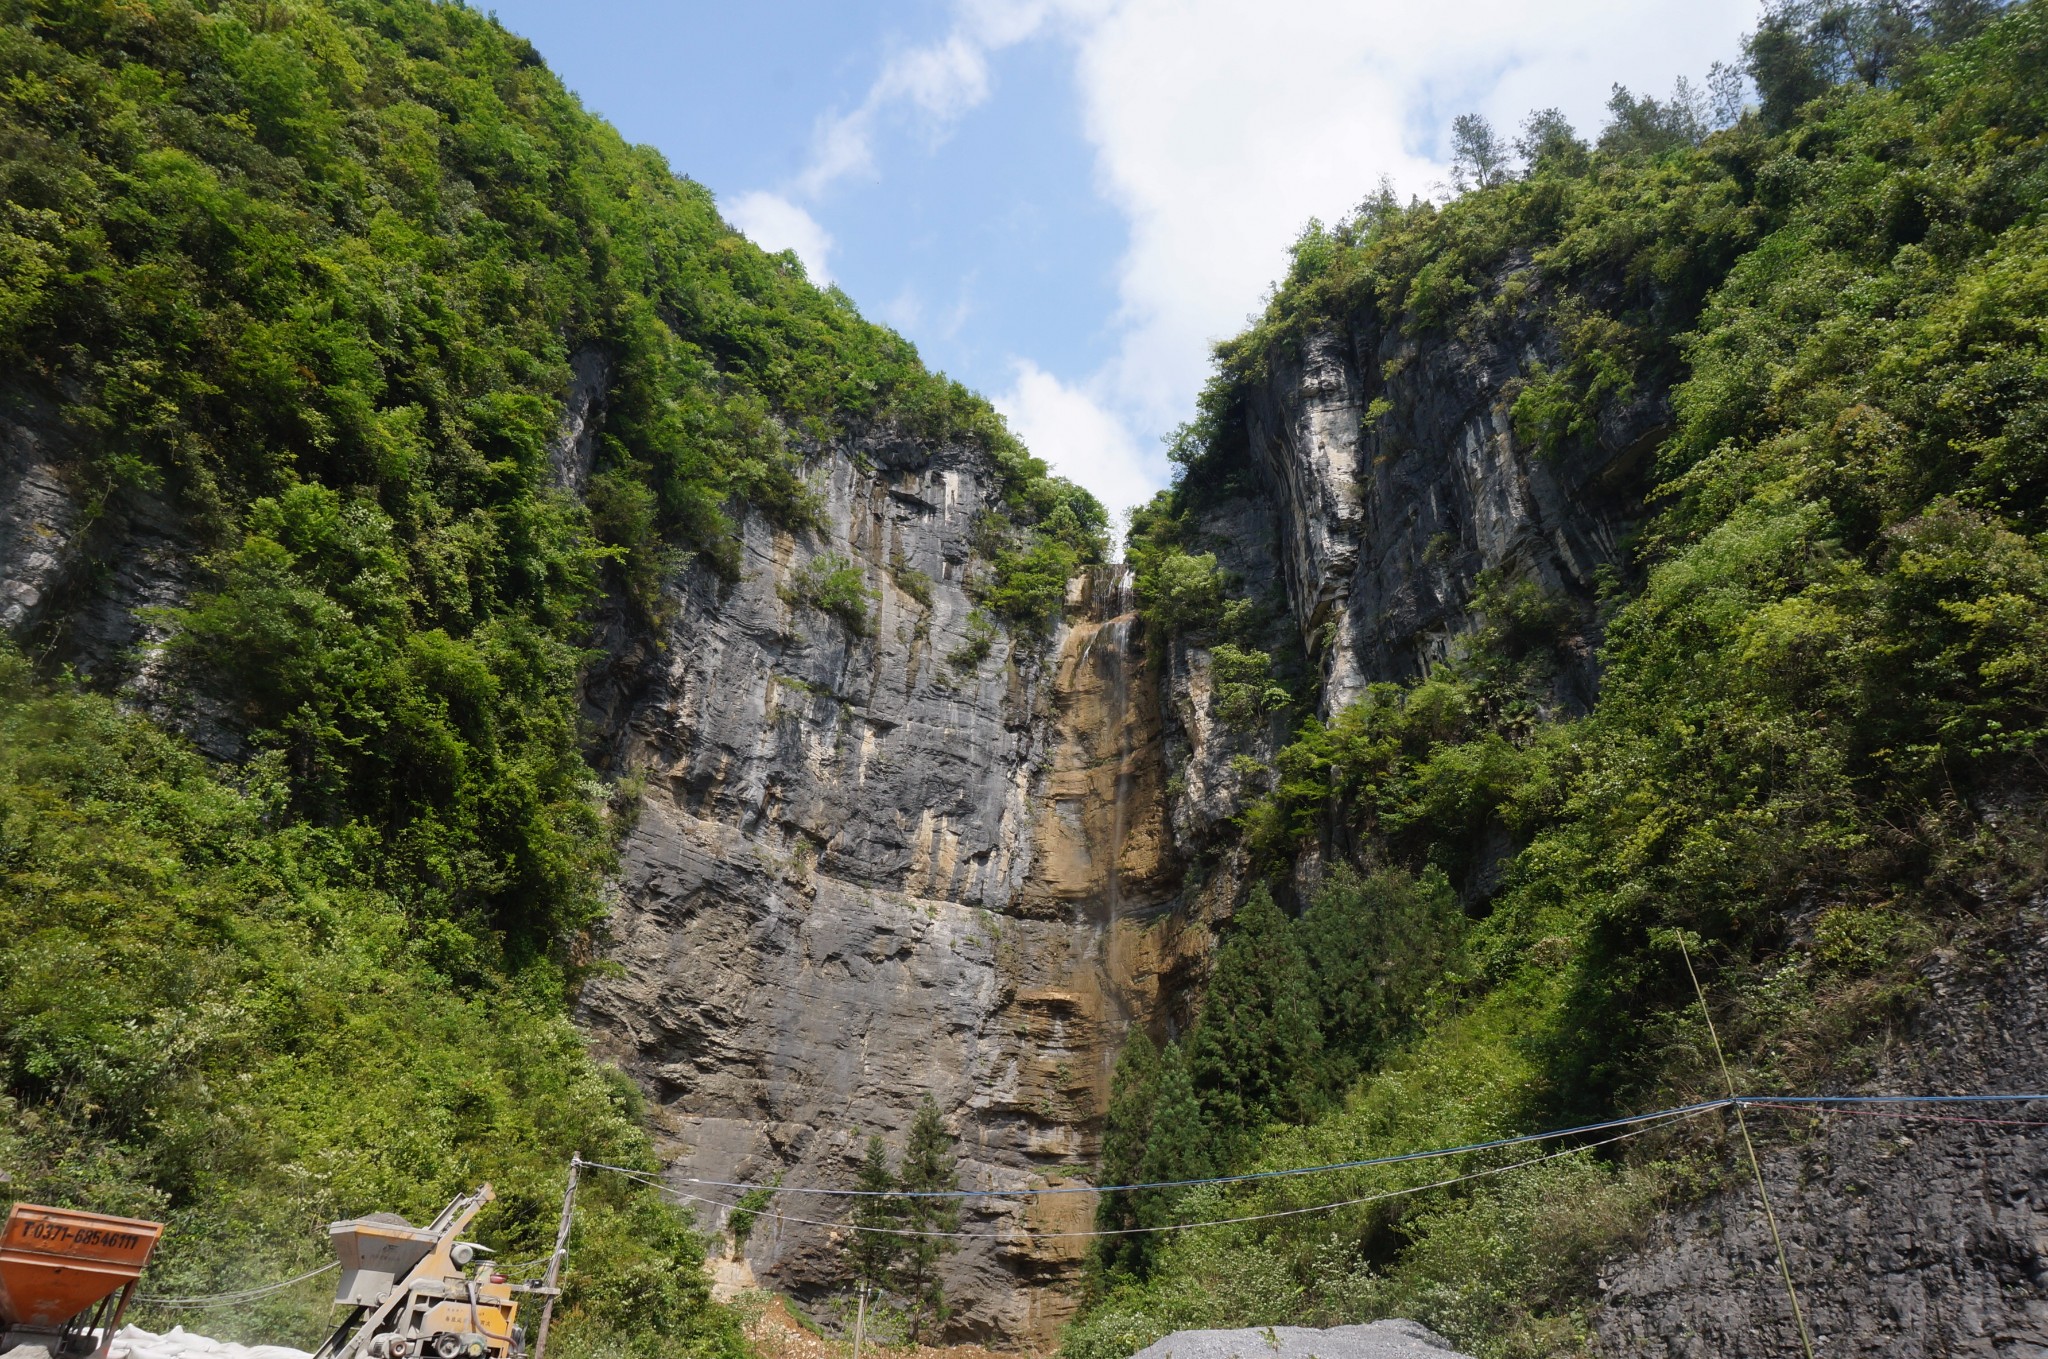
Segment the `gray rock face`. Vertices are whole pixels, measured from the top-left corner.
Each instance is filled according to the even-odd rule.
[[[609,956],[621,971],[587,988],[582,1013],[598,1045],[649,1086],[677,1178],[845,1187],[871,1131],[898,1143],[921,1097],[933,1096],[968,1149],[967,1185],[1005,1188],[1084,1179],[1093,1156],[1116,1046],[1133,1022],[1170,1033],[1196,993],[1213,922],[1229,916],[1246,883],[1232,820],[1261,788],[1244,770],[1271,760],[1279,729],[1221,720],[1209,650],[1145,640],[1115,572],[1076,581],[1066,624],[1044,641],[987,632],[968,596],[975,517],[993,503],[993,473],[969,450],[897,444],[816,452],[827,529],[814,539],[750,518],[737,582],[695,568],[672,582],[668,617],[652,647],[617,632],[587,698],[615,771],[643,777],[647,791],[624,857]],[[1246,592],[1271,598],[1322,668],[1326,714],[1377,680],[1413,676],[1474,627],[1470,596],[1483,569],[1584,597],[1627,521],[1626,497],[1601,491],[1601,477],[1621,478],[1640,429],[1575,462],[1537,460],[1509,432],[1510,381],[1547,350],[1533,322],[1527,334],[1411,345],[1394,334],[1319,335],[1275,371],[1247,419],[1258,489],[1209,509],[1200,533]],[[956,1336],[1047,1339],[1068,1313],[1081,1242],[1043,1233],[1087,1224],[1088,1197],[1062,1196],[1025,1209],[997,1200],[971,1210],[967,1229],[1003,1238],[969,1242],[947,1265]],[[752,1274],[816,1302],[845,1287],[832,1230],[789,1222],[832,1202],[784,1195],[784,1221],[766,1218],[745,1245]],[[805,582],[842,567],[857,571],[874,599],[860,626],[805,605]],[[556,468],[563,485],[580,485],[597,397],[571,395]],[[1384,394],[1402,414],[1364,419]]]
[[[1823,1113],[1756,1110],[1748,1116],[1764,1143],[1763,1170],[1816,1353],[1831,1356],[2043,1356],[2048,1348],[2048,1099],[2030,1104],[1923,1109],[1939,1117],[1902,1118],[1897,1108]],[[1744,1165],[1730,1167],[1730,1190],[1662,1222],[1650,1247],[1613,1267],[1597,1330],[1603,1354],[1694,1359],[1742,1354],[1797,1354],[1799,1342],[1760,1202]],[[1868,1093],[2048,1092],[2048,1055],[2038,1037],[2048,1029],[2048,900],[2035,898],[1996,945],[2006,960],[1993,964],[1946,956],[1928,971],[1929,1003],[1883,1053]]]
[[[564,398],[562,415],[549,449],[550,473],[557,489],[580,494],[592,471],[611,373],[610,357],[598,348],[586,347],[570,355],[572,382]]]
[[[727,584],[700,567],[677,578],[658,648],[623,660],[592,683],[591,712],[609,725],[611,764],[646,781],[638,821],[625,846],[609,957],[621,971],[586,988],[581,1011],[595,1042],[649,1086],[675,1177],[836,1188],[850,1184],[869,1133],[899,1148],[920,1099],[932,1096],[961,1140],[964,1187],[1019,1188],[1080,1181],[1092,1160],[1114,1044],[1145,991],[1143,950],[1122,949],[1120,916],[1168,893],[1155,690],[1139,679],[1127,594],[1113,572],[1076,582],[1071,621],[1043,640],[991,631],[966,594],[974,522],[996,493],[992,469],[970,449],[818,458],[827,531],[815,540],[748,518],[740,579]],[[1092,1195],[970,1203],[962,1230],[977,1234],[945,1266],[956,1336],[1049,1338],[1075,1305],[1051,1285],[1073,1278],[1083,1242],[1049,1233],[1086,1227]],[[746,1242],[753,1275],[809,1301],[845,1291],[836,1231],[787,1219],[836,1219],[836,1201],[785,1194]],[[806,604],[807,580],[851,567],[873,595],[859,625]],[[733,1192],[707,1191],[706,1218],[720,1221]]]
[[[1510,415],[1520,380],[1538,363],[1558,364],[1557,343],[1534,310],[1490,335],[1413,337],[1362,319],[1347,333],[1314,333],[1291,358],[1278,359],[1246,410],[1250,452],[1280,516],[1284,574],[1296,622],[1324,677],[1323,710],[1341,710],[1374,681],[1415,678],[1478,625],[1472,599],[1482,571],[1582,602],[1592,599],[1598,571],[1619,561],[1619,543],[1640,508],[1639,466],[1665,427],[1663,393],[1652,393],[1606,418],[1592,447],[1545,457],[1515,439]],[[1594,680],[1590,639],[1579,639],[1561,700],[1575,707],[1590,705]]]
[[[1297,1327],[1252,1328],[1229,1330],[1190,1330],[1174,1332],[1137,1353],[1134,1359],[1463,1359],[1442,1338],[1410,1320],[1385,1320],[1367,1324],[1318,1329]]]
[[[37,403],[25,410],[0,415],[0,628],[19,637],[44,617],[47,605],[62,588],[70,566],[83,516],[76,498],[65,483],[61,467],[63,453],[50,445],[54,413]]]
[[[50,666],[66,666],[159,721],[186,733],[202,751],[217,759],[234,759],[242,749],[236,725],[217,703],[183,690],[167,671],[163,644],[169,629],[153,611],[185,604],[198,581],[201,549],[186,519],[160,494],[128,489],[91,508],[77,486],[80,462],[53,404],[40,398],[23,398],[0,414],[0,628]]]

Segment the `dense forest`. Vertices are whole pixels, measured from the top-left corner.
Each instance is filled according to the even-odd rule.
[[[1534,114],[1512,144],[1474,117],[1458,123],[1460,194],[1403,206],[1385,189],[1336,226],[1309,225],[1265,314],[1218,350],[1216,374],[1175,446],[1177,483],[1135,518],[1128,552],[1154,631],[1201,641],[1251,712],[1296,715],[1241,830],[1269,876],[1222,936],[1198,1017],[1163,1049],[1140,1038],[1123,1053],[1106,1141],[1107,1183],[1147,1182],[1351,1160],[1710,1099],[1725,1092],[1685,960],[1693,957],[1744,1093],[1841,1089],[1860,1075],[1864,1041],[1920,1002],[1919,964],[1936,950],[1982,948],[2042,879],[2042,737],[2048,730],[2048,223],[2048,6],[1795,3],[1772,6],[1746,44],[1746,67],[1662,100],[1615,88],[1609,124],[1590,145],[1553,111]],[[1257,600],[1236,598],[1203,529],[1205,510],[1250,485],[1244,404],[1269,367],[1316,335],[1366,328],[1485,337],[1534,311],[1562,336],[1563,362],[1530,365],[1510,393],[1516,439],[1552,458],[1594,438],[1604,411],[1668,386],[1670,414],[1628,560],[1591,602],[1547,594],[1531,581],[1481,580],[1477,631],[1422,679],[1386,685],[1319,722],[1310,671],[1261,648]],[[1091,1308],[1065,1342],[1077,1359],[1111,1359],[1178,1327],[1416,1317],[1485,1357],[1578,1351],[1600,1268],[1662,1206],[1699,1197],[1731,1172],[1717,1126],[1692,1123],[1453,1188],[1401,1193],[1507,1163],[1512,1153],[1259,1184],[1111,1196],[1100,1221],[1115,1228],[1246,1217],[1384,1195],[1351,1208],[1177,1234],[1123,1236],[1098,1252]],[[1589,711],[1558,698],[1564,646],[1598,636],[1601,687]],[[1472,862],[1492,831],[1514,844],[1496,882],[1472,891]],[[1305,893],[1290,869],[1304,850],[1338,863]],[[1365,418],[1391,430],[1402,413],[1376,401]]]
[[[167,505],[198,556],[205,586],[158,619],[174,686],[230,734],[236,758],[211,764],[134,709],[61,673],[66,617],[55,609],[0,664],[0,1184],[12,1196],[168,1220],[148,1292],[194,1296],[283,1279],[328,1259],[324,1223],[378,1209],[423,1220],[488,1174],[500,1193],[479,1228],[508,1262],[546,1253],[571,1153],[654,1168],[632,1083],[588,1058],[567,1009],[604,913],[600,890],[622,813],[581,752],[576,686],[598,611],[657,616],[662,576],[695,562],[732,575],[737,517],[763,514],[795,534],[814,526],[806,459],[871,432],[978,446],[1005,480],[1007,514],[985,526],[980,592],[990,627],[1046,625],[1077,562],[1099,558],[1106,517],[1088,494],[1046,475],[983,401],[922,366],[911,346],[723,224],[708,193],[584,112],[527,44],[472,8],[423,0],[9,0],[0,7],[0,334],[6,419],[62,451],[65,483],[90,518]],[[587,1188],[560,1342],[570,1354],[739,1353],[736,1323],[708,1301],[701,1247],[681,1213],[622,1181]],[[309,1344],[325,1333],[331,1278],[256,1303],[136,1317],[246,1340]],[[581,496],[563,493],[549,455],[579,352],[608,364],[603,442]],[[826,577],[816,606],[842,606],[863,587]]]

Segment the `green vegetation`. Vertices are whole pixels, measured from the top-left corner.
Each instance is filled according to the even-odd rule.
[[[944,1257],[958,1249],[958,1241],[943,1235],[960,1229],[960,1200],[935,1196],[958,1190],[957,1154],[938,1107],[927,1094],[914,1117],[898,1169],[890,1170],[886,1145],[879,1135],[870,1136],[855,1187],[860,1193],[849,1211],[849,1229],[842,1248],[855,1283],[864,1290],[868,1306],[900,1318],[910,1344],[931,1343],[950,1314],[938,1266]]]
[[[1040,636],[1059,615],[1068,582],[1082,565],[1106,558],[1108,515],[1089,492],[1056,480],[1047,480],[1031,494],[1032,530],[1021,536],[1009,522],[989,515],[977,525],[978,544],[991,566],[971,587],[979,602],[996,616]]]
[[[1627,579],[1606,596],[1602,691],[1589,715],[1561,721],[1544,698],[1574,611],[1524,581],[1480,581],[1481,635],[1432,675],[1300,728],[1244,829],[1277,869],[1304,846],[1361,852],[1369,873],[1339,874],[1291,921],[1255,896],[1220,949],[1189,1066],[1204,1133],[1230,1170],[1341,1161],[1682,1101],[1711,1090],[1702,1026],[1673,939],[1693,941],[1745,1088],[1814,1089],[1856,1078],[1860,1037],[1915,1003],[1915,959],[1990,934],[2041,879],[2042,738],[2048,724],[2048,365],[2048,7],[1784,5],[1769,13],[1749,49],[1763,107],[1710,134],[1690,92],[1653,102],[1620,91],[1596,148],[1539,114],[1520,144],[1528,170],[1440,207],[1377,198],[1332,230],[1312,223],[1267,314],[1219,353],[1219,373],[1181,447],[1182,482],[1133,526],[1145,604],[1172,627],[1214,626],[1228,591],[1204,592],[1171,528],[1244,475],[1239,402],[1274,353],[1316,328],[1371,324],[1474,334],[1533,307],[1559,336],[1568,364],[1529,373],[1514,406],[1518,436],[1545,456],[1567,451],[1613,403],[1671,380],[1677,424],[1657,455],[1655,505]],[[1105,1359],[1176,1327],[1415,1315],[1484,1357],[1576,1353],[1601,1258],[1631,1240],[1649,1208],[1712,1182],[1712,1129],[1702,1125],[1444,1190],[1429,1181],[1508,1163],[1506,1154],[1183,1194],[1174,1215],[1217,1219],[1390,1194],[1327,1213],[1208,1229],[1103,1253],[1091,1308],[1067,1336],[1068,1354]],[[1165,1066],[1141,1053],[1119,1078],[1106,1147],[1119,1154],[1167,1090]],[[1316,1035],[1278,1003],[1307,958],[1318,969]],[[1356,964],[1325,964],[1331,945],[1362,932]]]
[[[970,671],[976,668],[991,654],[998,631],[986,612],[976,608],[969,615],[966,626],[966,637],[961,646],[953,650],[947,658],[950,665],[961,671]]]
[[[854,636],[866,636],[870,629],[869,609],[877,595],[866,584],[863,568],[842,555],[824,554],[795,569],[779,589],[780,598],[793,609],[809,609],[835,616]]]
[[[0,1053],[9,1112],[0,1146],[11,1194],[170,1219],[152,1291],[192,1293],[272,1281],[325,1256],[324,1221],[380,1208],[422,1216],[487,1176],[502,1192],[482,1229],[511,1259],[542,1253],[569,1153],[651,1165],[628,1082],[592,1067],[564,1018],[616,828],[580,751],[575,687],[593,607],[608,594],[658,622],[664,578],[694,560],[735,578],[740,517],[755,512],[799,537],[821,522],[805,467],[835,439],[881,430],[978,448],[998,476],[1003,507],[984,578],[995,617],[1039,624],[1057,604],[1038,577],[1101,552],[1101,507],[1027,455],[987,404],[921,364],[911,346],[725,226],[707,193],[584,112],[528,45],[473,8],[430,0],[0,0],[0,352],[9,407],[62,412],[51,436],[91,514],[143,493],[174,506],[201,542],[203,586],[167,623],[172,678],[218,703],[245,743],[241,765],[216,771],[145,725],[67,687],[38,689],[5,657]],[[560,1341],[571,1354],[737,1353],[732,1319],[707,1301],[686,1221],[647,1196],[599,1181],[587,1193]],[[243,1339],[311,1341],[328,1313],[317,1285],[203,1323]],[[603,431],[589,469],[552,466],[563,398],[575,374],[599,373]],[[799,603],[865,629],[866,582],[828,556],[788,584]]]
[[[742,1253],[751,1234],[760,1217],[773,1201],[781,1178],[779,1172],[770,1185],[747,1190],[739,1196],[728,1219],[727,1228],[731,1236],[735,1253]]]
[[[423,918],[364,869],[365,829],[290,817],[291,775],[281,754],[252,759],[235,787],[180,744],[102,698],[34,685],[18,653],[0,653],[0,1032],[7,1093],[0,1156],[10,1195],[166,1220],[171,1225],[148,1277],[152,1294],[201,1295],[288,1278],[330,1258],[325,1223],[377,1209],[423,1221],[486,1178],[499,1192],[477,1229],[510,1262],[549,1251],[570,1154],[654,1168],[632,1085],[591,1063],[562,1010],[560,969],[543,956],[512,963],[451,921]],[[570,1354],[742,1354],[736,1325],[707,1303],[700,1246],[680,1215],[627,1182],[599,1177],[581,1195],[562,1338]],[[179,1320],[218,1335],[311,1347],[332,1327],[330,1276],[254,1304],[196,1313],[138,1313],[159,1330]]]

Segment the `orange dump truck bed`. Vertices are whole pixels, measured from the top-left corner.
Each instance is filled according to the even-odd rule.
[[[164,1229],[163,1224],[17,1202],[9,1213],[0,1234],[0,1328],[56,1329],[134,1282],[140,1275]]]

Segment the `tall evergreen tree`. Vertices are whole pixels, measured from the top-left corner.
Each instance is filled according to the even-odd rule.
[[[1181,1044],[1169,1043],[1160,1059],[1157,1087],[1144,1154],[1139,1167],[1138,1181],[1148,1183],[1182,1181],[1209,1176],[1216,1168],[1211,1133]],[[1155,1228],[1170,1221],[1182,1194],[1175,1190],[1144,1190],[1135,1194],[1137,1225]],[[1133,1238],[1142,1243],[1150,1238]]]
[[[1111,1096],[1103,1135],[1100,1184],[1129,1184],[1140,1179],[1158,1090],[1160,1058],[1157,1048],[1141,1029],[1128,1038],[1112,1077]],[[1138,1225],[1137,1199],[1129,1192],[1104,1193],[1097,1202],[1097,1228],[1106,1231],[1125,1231]],[[1136,1237],[1108,1236],[1096,1239],[1095,1264],[1099,1270],[1138,1268],[1143,1254]]]
[[[949,1315],[939,1271],[940,1260],[957,1249],[957,1242],[937,1234],[902,1237],[902,1257],[895,1277],[906,1308],[911,1342],[920,1343],[937,1333]],[[915,1115],[897,1179],[905,1195],[942,1193],[958,1189],[957,1154],[937,1105],[927,1094]],[[958,1231],[960,1224],[959,1199],[940,1197],[906,1197],[901,1200],[901,1225],[912,1232],[939,1233]]]
[[[892,1233],[903,1225],[902,1201],[892,1196],[899,1185],[888,1164],[887,1151],[881,1136],[870,1136],[855,1187],[863,1193],[853,1200],[849,1220],[852,1230],[844,1247],[855,1281],[877,1296],[893,1291],[895,1265],[903,1254],[906,1238]]]
[[[1465,920],[1444,874],[1432,868],[1419,878],[1393,867],[1362,877],[1347,865],[1337,864],[1296,925],[1296,932],[1315,977],[1332,1077],[1341,1079],[1363,1066],[1409,1021],[1443,970],[1462,933]]]
[[[1191,1041],[1190,1066],[1216,1134],[1226,1140],[1272,1118],[1299,1119],[1313,1110],[1322,1075],[1321,1017],[1312,973],[1292,923],[1280,910],[1262,883],[1254,888],[1217,953],[1201,1018]]]

